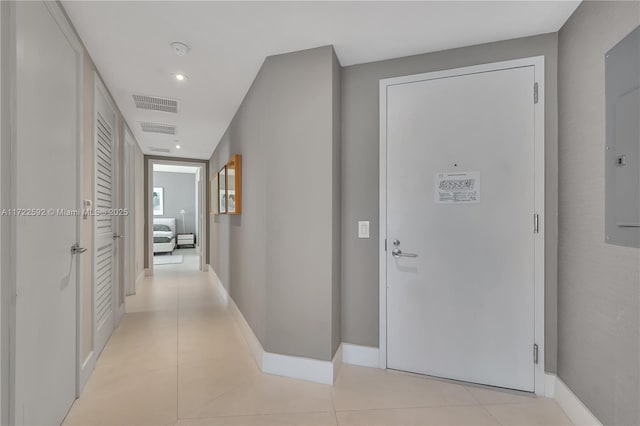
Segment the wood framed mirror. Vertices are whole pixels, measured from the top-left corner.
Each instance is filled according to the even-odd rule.
[[[218,194],[219,188],[219,178],[217,173],[211,177],[210,182],[209,207],[209,211],[210,215],[215,215],[219,214],[219,198]]]
[[[219,214],[227,214],[227,192],[226,194],[227,188],[227,176],[226,165],[218,172],[218,186]]]
[[[226,213],[234,215],[241,214],[242,206],[242,189],[241,182],[242,184],[241,173],[241,155],[234,155],[225,166],[226,176]]]

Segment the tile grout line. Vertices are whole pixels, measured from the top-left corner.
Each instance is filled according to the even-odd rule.
[[[475,407],[479,407],[483,405],[479,404],[457,404],[447,404],[425,405],[416,405],[400,406],[376,408],[366,408],[346,409],[336,410],[336,412],[353,412],[374,411],[395,410],[412,409],[416,409],[443,408],[452,408]]]
[[[253,378],[252,376],[241,383],[239,383],[211,399],[211,401],[214,401],[234,391],[250,382]],[[215,416],[211,417],[202,417],[205,418],[228,417],[235,417],[233,416]],[[185,419],[191,419],[192,417],[185,417]],[[201,418],[199,417],[193,417],[195,418]]]
[[[489,417],[495,421],[497,425],[502,425],[502,424],[487,408],[487,407],[481,404],[482,409],[489,415]]]
[[[329,389],[331,398],[333,409],[334,418],[337,426],[339,425],[337,415],[337,411],[335,405],[335,401],[333,391],[333,385],[334,387],[333,383]],[[334,383],[335,385],[335,381],[334,379]]]
[[[304,411],[264,412],[248,414],[231,414],[215,416],[197,417],[186,417],[180,420],[195,420],[218,419],[248,417],[276,416],[288,415],[313,414],[326,414],[328,411],[317,411]]]
[[[471,390],[466,387],[463,387],[465,390],[478,405],[482,405],[482,404],[479,400],[474,394]]]

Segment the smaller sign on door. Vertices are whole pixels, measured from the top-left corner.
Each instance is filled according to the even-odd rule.
[[[442,172],[435,175],[435,203],[449,204],[468,203],[480,203],[480,176],[479,172]]]

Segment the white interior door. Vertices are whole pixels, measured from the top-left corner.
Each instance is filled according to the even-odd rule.
[[[70,247],[78,241],[78,216],[59,213],[57,209],[78,210],[79,89],[81,56],[78,47],[61,28],[65,27],[64,19],[56,4],[47,5],[43,2],[14,2],[17,56],[15,67],[16,128],[13,158],[15,169],[15,207],[25,211],[15,217],[15,235],[16,327],[14,339],[15,351],[11,369],[15,371],[15,396],[13,411],[16,425],[61,424],[75,398],[76,392],[76,334],[77,260]]]
[[[534,390],[534,221],[535,206],[534,151],[534,66],[522,67],[423,80],[388,86],[386,94],[387,164],[387,367],[465,381],[528,391]]]
[[[116,112],[108,100],[105,91],[96,79],[95,103],[95,209],[100,213],[95,216],[94,288],[94,295],[96,338],[96,351],[99,355],[114,330],[115,322],[115,294],[117,286],[116,251],[115,239],[117,234],[115,216],[107,213],[116,207],[117,191],[115,163],[116,155]]]

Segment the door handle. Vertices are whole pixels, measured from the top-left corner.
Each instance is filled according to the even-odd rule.
[[[410,253],[403,253],[401,249],[397,248],[394,248],[392,251],[392,256],[395,258],[405,257],[414,258],[418,257],[418,254]]]
[[[124,236],[116,234],[115,232],[113,235],[113,239],[117,239],[124,238]]]
[[[71,253],[75,255],[75,254],[79,254],[83,253],[87,251],[87,249],[85,248],[80,247],[78,243],[76,243],[71,246]]]

